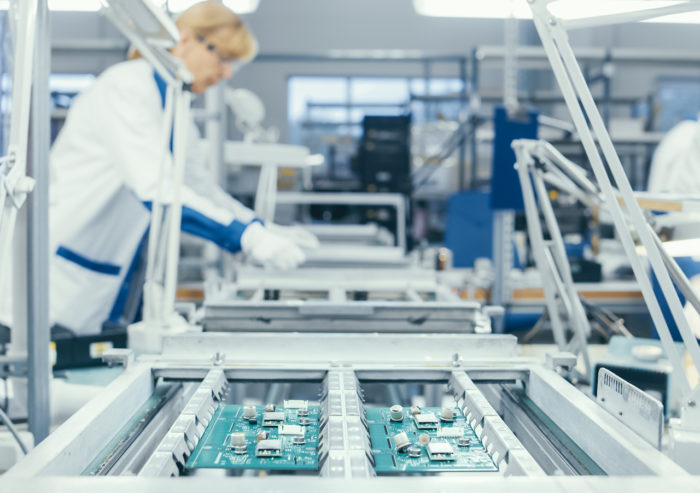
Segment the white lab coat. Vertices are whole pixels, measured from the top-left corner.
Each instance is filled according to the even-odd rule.
[[[65,124],[52,149],[50,160],[50,316],[52,324],[60,324],[79,334],[98,333],[104,321],[114,314],[117,295],[150,222],[149,204],[155,197],[160,180],[159,167],[164,151],[161,144],[163,113],[161,94],[150,66],[144,59],[117,64],[105,71],[90,88],[76,98]],[[232,207],[222,207],[209,198],[206,189],[197,194],[186,182],[181,193],[183,204],[183,230],[209,239],[231,252],[240,251],[240,236],[254,217],[241,209],[242,217],[238,219]],[[167,165],[172,166],[170,154],[166,152]]]
[[[700,195],[700,122],[686,120],[674,126],[660,142],[653,156],[648,183],[648,192],[665,192],[684,195]]]

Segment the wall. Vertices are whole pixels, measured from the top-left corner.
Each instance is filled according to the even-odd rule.
[[[429,18],[415,14],[410,0],[261,0],[259,10],[244,19],[258,37],[263,54],[293,54],[327,53],[337,50],[417,50],[426,55],[468,55],[476,45],[499,45],[503,43],[503,21],[493,20]],[[252,89],[261,96],[268,110],[268,123],[278,126],[286,138],[287,78],[293,75],[357,75],[422,76],[425,66],[418,62],[370,62],[360,63],[338,62],[280,62],[256,61],[242,70],[233,80],[233,85]],[[118,33],[97,13],[52,13],[52,37],[56,46],[51,66],[54,72],[98,72],[124,58],[124,47],[108,50],[91,50],[92,39],[110,40],[119,39]],[[599,28],[571,33],[572,44],[576,47],[608,46],[686,51],[700,42],[700,30],[697,26],[645,24]],[[657,76],[662,73],[685,74],[700,76],[700,66],[670,67],[619,66],[613,87],[614,94],[641,95],[650,91]],[[485,65],[481,80],[482,87],[499,87],[501,78],[499,62]],[[524,44],[540,44],[530,21],[520,21],[520,41]],[[524,83],[553,88],[546,68],[520,80]],[[459,76],[457,64],[435,64],[431,73],[443,76]],[[86,48],[78,51],[57,49],[68,41],[73,45],[83,43]]]

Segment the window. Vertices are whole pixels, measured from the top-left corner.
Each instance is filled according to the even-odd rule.
[[[660,77],[657,81],[657,87],[656,96],[660,109],[658,114],[656,126],[659,131],[668,131],[676,124],[683,120],[691,119],[697,120],[700,109],[700,79],[693,77]]]
[[[334,177],[346,178],[351,176],[350,161],[356,150],[357,141],[361,136],[363,119],[366,115],[387,116],[412,113],[414,123],[433,121],[440,115],[445,119],[456,120],[461,108],[460,94],[463,90],[463,81],[457,78],[435,78],[361,77],[293,76],[288,81],[288,119],[290,143],[308,146],[312,152],[325,155],[327,164],[332,162]],[[440,97],[436,100],[421,98],[427,94]],[[325,174],[327,170],[318,168],[317,172]]]

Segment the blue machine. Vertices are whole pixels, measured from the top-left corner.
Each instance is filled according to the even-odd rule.
[[[521,117],[510,117],[505,107],[495,107],[494,112],[494,136],[491,186],[491,207],[495,210],[507,210],[524,211],[524,205],[520,183],[517,172],[514,168],[516,160],[515,154],[510,145],[515,139],[538,139],[538,112],[534,110],[528,110],[526,114]]]
[[[510,145],[513,140],[521,138],[537,139],[538,129],[538,112],[530,110],[522,118],[518,117],[514,118],[510,117],[505,107],[495,107],[494,112],[494,136],[491,192],[475,191],[459,192],[448,199],[445,245],[454,253],[454,267],[472,267],[475,259],[481,257],[492,258],[493,246],[493,220],[494,210],[523,210],[524,206],[518,175],[514,167],[516,160],[514,152]]]
[[[492,251],[493,212],[490,205],[491,197],[490,192],[476,191],[468,191],[453,195],[448,199],[447,208],[447,221],[445,231],[445,246],[453,252],[453,266],[458,267],[473,267],[474,262],[477,258],[484,257],[491,258]]]
[[[655,275],[651,271],[651,280],[654,293],[658,300],[662,312],[674,341],[682,341],[677,325],[674,320]],[[700,263],[693,257],[676,257],[675,260],[682,271],[689,279],[700,273]],[[680,291],[676,288],[681,304],[685,304],[685,298]],[[659,338],[655,325],[652,327],[652,336],[657,339]]]

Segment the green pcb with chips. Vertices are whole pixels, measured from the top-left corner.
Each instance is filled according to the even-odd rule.
[[[430,473],[454,471],[469,472],[486,472],[499,471],[497,467],[472,428],[467,422],[461,410],[457,408],[436,408],[432,407],[403,409],[399,406],[390,407],[366,408],[367,419],[375,465],[375,470],[378,474],[415,473]]]
[[[186,464],[188,469],[203,468],[290,470],[318,470],[318,453],[320,406],[309,406],[307,401],[290,400],[285,402],[283,406],[263,406],[219,405],[204,433]]]

